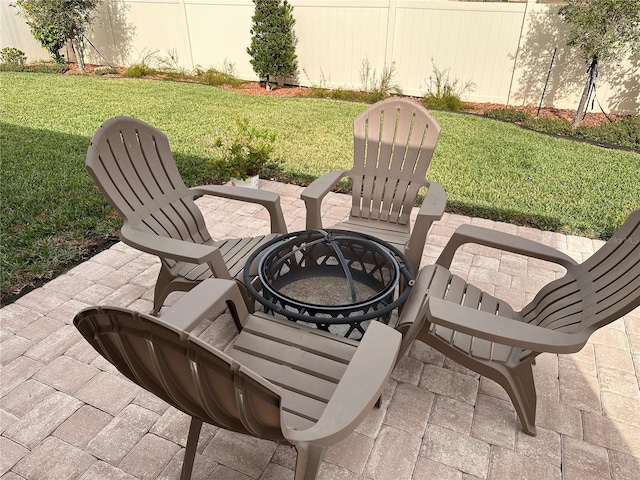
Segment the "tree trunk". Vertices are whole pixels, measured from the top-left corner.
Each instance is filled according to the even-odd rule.
[[[591,59],[590,64],[587,70],[588,75],[582,95],[579,102],[575,117],[572,124],[573,129],[577,127],[582,119],[583,114],[586,108],[592,89],[595,88],[595,83],[598,73],[598,58],[595,54]]]
[[[270,79],[268,73],[266,76],[265,87],[265,89],[268,91],[270,91]]]
[[[80,41],[74,40],[71,43],[76,56],[76,60],[81,71],[85,71],[86,69],[85,63],[84,60],[84,54]]]

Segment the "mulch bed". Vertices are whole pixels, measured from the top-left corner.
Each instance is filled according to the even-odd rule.
[[[246,81],[240,88],[235,88],[228,86],[223,86],[222,88],[232,91],[245,94],[278,97],[302,97],[310,95],[310,88],[297,86],[278,86],[274,87],[270,90],[266,90],[263,83]],[[517,110],[522,110],[534,116],[538,115],[561,119],[571,123],[575,115],[575,110],[546,107],[541,108],[538,114],[538,106],[516,106],[512,105],[511,107]],[[465,112],[468,113],[482,115],[484,111],[495,109],[501,109],[506,107],[505,105],[493,103],[480,103],[466,102],[473,107]],[[609,121],[605,114],[595,113],[587,113],[580,125],[596,126]],[[70,63],[67,74],[77,74],[81,73],[75,63]],[[123,67],[117,67],[118,74],[111,74],[103,75],[106,77],[120,77],[127,69]],[[93,75],[93,70],[100,66],[87,64],[85,74]],[[610,120],[615,120],[622,117],[614,114],[608,114]],[[158,79],[164,78],[159,75]]]

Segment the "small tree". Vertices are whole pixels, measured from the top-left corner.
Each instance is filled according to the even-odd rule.
[[[96,9],[101,0],[16,0],[15,5],[20,8],[23,15],[27,18],[27,22],[35,39],[39,41],[50,53],[56,62],[64,62],[59,52],[67,41],[71,41],[72,45],[77,57],[80,68],[85,70],[84,57],[84,35],[93,20]]]
[[[271,77],[283,77],[294,74],[297,69],[297,57],[295,51],[296,38],[293,29],[295,21],[293,14],[293,7],[285,0],[253,0],[256,9],[252,18],[253,22],[251,45],[247,48],[247,52],[251,57],[251,63],[257,75],[266,80],[266,89],[270,88],[269,84]]]
[[[573,123],[574,128],[578,125],[588,102],[589,98],[595,87],[595,81],[598,75],[599,63],[607,60],[613,57],[620,58],[630,49],[633,53],[640,45],[640,0],[566,0],[566,4],[560,8],[558,12],[571,27],[568,44],[577,48],[587,64],[587,79],[576,113]]]

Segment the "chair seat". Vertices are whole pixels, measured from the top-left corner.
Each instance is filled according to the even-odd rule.
[[[438,265],[429,265],[423,269],[420,274],[430,276],[429,287],[424,296],[429,295],[471,308],[516,320],[521,320],[518,314],[507,304],[503,301],[486,293],[458,276],[450,273],[446,268]],[[429,344],[435,339],[463,354],[479,360],[487,360],[504,363],[509,360],[514,349],[506,345],[493,342],[466,334],[432,323],[429,327],[429,333],[435,338],[430,338]],[[399,327],[408,328],[408,326],[399,324]],[[407,320],[400,321],[406,324]]]
[[[407,230],[406,225],[394,224],[376,220],[363,219],[357,218],[351,218],[347,220],[331,226],[331,229],[335,229],[355,232],[370,235],[380,239],[390,244],[402,252],[404,252],[411,235]]]
[[[251,253],[264,244],[278,236],[280,234],[270,234],[253,237],[225,239],[211,243],[219,248],[229,272],[231,278],[236,278],[241,281],[242,279],[242,273],[247,260]],[[185,262],[174,262],[170,269],[173,275],[184,278],[189,281],[198,282],[214,276],[207,264],[196,265]]]
[[[311,427],[316,423],[324,411],[358,346],[358,342],[340,337],[286,320],[281,320],[262,313],[257,313],[249,316],[242,330],[230,348],[226,353],[237,361],[248,367],[283,390],[282,397],[282,407],[285,421],[290,428],[301,430]]]

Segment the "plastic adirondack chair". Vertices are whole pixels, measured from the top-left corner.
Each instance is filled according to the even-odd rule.
[[[122,116],[107,120],[94,135],[86,156],[86,167],[89,173],[106,198],[125,220],[120,235],[123,242],[135,248],[161,257],[161,267],[155,287],[153,314],[157,313],[170,293],[174,291],[187,291],[208,277],[241,279],[244,266],[249,255],[259,246],[287,230],[278,195],[272,192],[226,186],[210,185],[187,188],[180,175],[172,155],[167,137],[162,132],[140,120]],[[267,209],[271,217],[271,234],[247,238],[214,241],[207,230],[202,213],[194,202],[194,196],[212,195],[260,204]]]
[[[509,394],[525,432],[535,436],[536,396],[532,366],[537,355],[543,352],[568,354],[580,351],[593,332],[630,312],[640,305],[640,209],[636,209],[606,244],[581,264],[553,248],[519,237],[466,224],[458,228],[434,265],[423,268],[402,313],[397,327],[404,335],[402,351],[416,338],[428,344],[460,364],[499,383]],[[448,270],[457,248],[466,243],[475,243],[556,263],[567,269],[564,276],[545,285],[528,305],[519,312],[515,311],[505,302],[468,283]]]
[[[416,272],[419,268],[427,233],[433,221],[441,218],[446,205],[446,195],[440,185],[425,178],[440,132],[440,127],[424,107],[410,100],[401,98],[391,98],[376,103],[354,119],[354,164],[352,169],[336,171],[325,174],[313,182],[302,192],[301,197],[305,202],[307,211],[306,228],[311,229],[322,228],[321,207],[323,199],[342,177],[350,177],[353,182],[352,206],[348,220],[330,227],[370,234],[394,245],[406,255]],[[428,191],[419,211],[412,230],[410,216],[418,193],[421,187],[428,187]]]
[[[181,298],[161,319],[114,307],[90,307],[77,314],[73,323],[91,345],[129,379],[191,417],[181,479],[190,479],[201,426],[206,423],[259,438],[290,442],[298,452],[295,473],[295,480],[314,480],[326,449],[347,437],[359,424],[380,396],[395,364],[401,340],[400,332],[378,322],[372,322],[360,343],[264,314],[249,314],[237,284],[229,280],[207,279]],[[191,329],[220,310],[221,306],[228,306],[241,330],[231,347],[224,353],[190,334]]]

